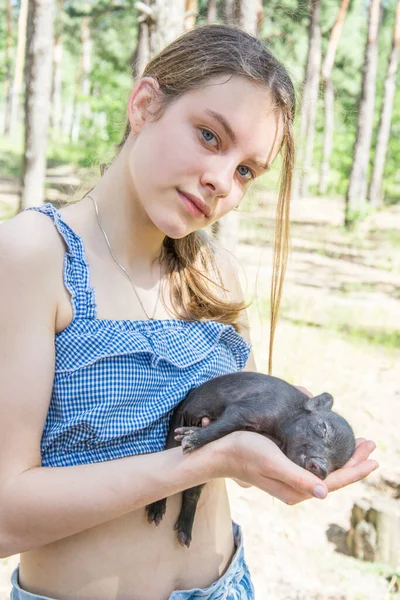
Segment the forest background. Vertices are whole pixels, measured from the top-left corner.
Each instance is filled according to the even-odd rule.
[[[48,201],[61,205],[72,196],[81,197],[99,175],[100,164],[111,162],[125,125],[125,106],[132,86],[131,65],[145,56],[175,33],[169,22],[172,14],[183,29],[209,22],[231,22],[257,35],[288,68],[296,87],[299,109],[297,119],[298,158],[292,206],[292,249],[276,341],[274,374],[317,392],[332,391],[338,411],[351,421],[357,434],[376,440],[378,446],[376,456],[383,468],[368,480],[334,494],[321,506],[312,502],[300,507],[282,506],[255,490],[242,490],[230,485],[234,517],[243,524],[258,598],[376,600],[399,597],[400,573],[399,461],[400,457],[399,423],[400,293],[400,78],[397,67],[400,39],[399,0],[389,0],[235,1],[89,0],[29,0],[30,7],[42,8],[53,26],[49,94],[40,98],[41,84],[32,74],[32,27],[26,30],[28,0],[4,0],[0,26],[0,74],[4,84],[0,90],[0,220],[11,218],[22,208]],[[250,311],[254,348],[259,370],[267,372],[269,289],[274,214],[280,165],[276,164],[271,172],[254,185],[238,216],[237,233],[226,240],[238,256],[246,296],[253,301]],[[376,547],[371,555],[362,548],[356,558],[347,543],[352,507],[364,497],[373,502],[388,501],[381,510],[394,532],[385,551]],[[0,561],[0,599],[7,598],[9,574],[18,557]],[[28,135],[48,111],[49,137]],[[35,175],[34,158],[44,152],[43,179]],[[372,194],[372,180],[380,159],[382,174]],[[338,34],[330,68],[327,60],[336,28]],[[386,140],[382,139],[382,122],[389,117]],[[327,132],[332,130],[331,151],[327,153]],[[39,51],[39,64],[47,57]],[[145,33],[148,45],[142,46]]]

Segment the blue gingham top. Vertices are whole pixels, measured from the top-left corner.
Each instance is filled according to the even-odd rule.
[[[51,204],[47,202],[44,206],[28,208],[50,216],[67,246],[64,261],[64,283],[71,296],[73,319],[69,326],[55,336],[55,373],[51,399],[41,441],[42,466],[65,466],[104,461],[137,454],[161,451],[165,446],[169,420],[174,408],[193,387],[197,387],[211,378],[240,370],[245,366],[251,347],[231,326],[214,321],[154,320],[121,320],[97,319],[95,293],[92,287],[82,239],[75,233]]]

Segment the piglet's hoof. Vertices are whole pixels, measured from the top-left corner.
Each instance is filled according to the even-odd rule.
[[[180,544],[182,547],[187,546],[188,548],[190,547],[191,539],[192,539],[190,533],[188,533],[184,531],[184,526],[180,522],[179,519],[175,525],[175,530],[177,530],[177,534],[178,540]]]
[[[202,427],[181,427],[176,429],[175,430],[175,440],[181,442],[182,449],[184,454],[189,453],[201,446],[201,444],[198,438],[197,432],[201,431]]]
[[[148,523],[154,522],[157,527],[163,518],[166,511],[166,499],[163,499],[146,506],[147,518]]]

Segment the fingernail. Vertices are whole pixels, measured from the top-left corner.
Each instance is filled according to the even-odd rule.
[[[325,488],[319,485],[318,485],[314,487],[313,494],[316,498],[323,499],[327,496],[327,492]]]

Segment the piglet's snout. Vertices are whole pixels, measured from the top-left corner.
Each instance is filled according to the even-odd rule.
[[[320,459],[314,458],[306,458],[305,464],[305,468],[316,475],[318,477],[323,480],[327,477],[327,468],[325,464]]]

